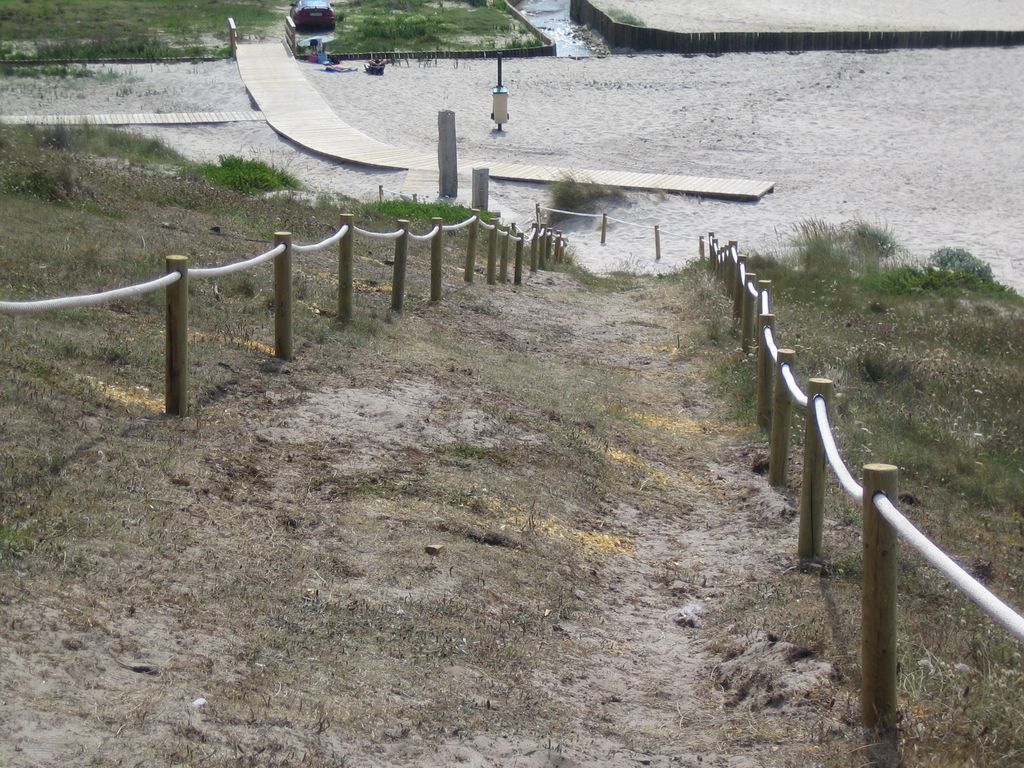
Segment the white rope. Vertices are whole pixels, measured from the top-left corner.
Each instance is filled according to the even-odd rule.
[[[387,233],[378,233],[362,229],[358,227],[354,227],[354,232],[371,239],[383,241],[397,240],[406,230],[401,229]]]
[[[739,265],[739,281],[741,286],[746,284],[746,269],[744,263],[740,262]]]
[[[645,224],[641,224],[620,219],[612,217],[608,217],[608,220],[617,223],[625,225],[634,227],[647,229],[653,227],[653,225]]]
[[[771,356],[773,362],[778,363],[778,348],[774,340],[774,335],[771,326],[766,325],[764,328],[764,338],[766,347]]]
[[[459,230],[469,225],[478,218],[475,215],[457,224],[443,225],[442,230],[445,232],[450,232]]]
[[[817,419],[818,429],[827,458],[840,484],[853,499],[858,502],[863,502],[863,488],[854,478],[844,463],[836,445],[828,417],[827,404],[824,398],[819,395],[814,397],[814,406]]]
[[[197,277],[217,277],[244,270],[258,265],[275,257],[284,251],[286,246],[282,243],[268,251],[246,260],[223,266],[207,268],[197,268],[189,270],[189,275]]]
[[[758,293],[757,289],[753,283],[747,283],[747,293],[756,301],[758,297]]]
[[[761,291],[761,314],[770,314],[769,299],[768,291]]]
[[[884,494],[878,492],[873,500],[877,510],[907,543],[917,551],[970,600],[1001,625],[1020,641],[1024,641],[1024,618],[967,573],[904,517]]]
[[[92,306],[122,298],[138,296],[155,291],[177,282],[181,277],[180,273],[175,271],[143,283],[92,294],[41,300],[23,301],[0,301],[0,313],[16,315],[40,313],[65,309]]]
[[[327,238],[317,243],[308,245],[303,245],[293,244],[292,248],[295,253],[306,253],[318,251],[336,243],[342,239],[348,230],[348,225],[344,225],[336,232]]]
[[[425,242],[431,240],[441,231],[442,227],[438,226],[434,226],[429,233],[422,235],[417,235],[410,233],[410,238],[415,241]]]
[[[479,223],[480,227],[486,230],[490,231],[495,229],[496,225],[489,224],[481,219]]]
[[[808,403],[808,398],[802,391],[797,384],[793,375],[791,368],[788,364],[783,364],[780,369],[781,374],[786,384],[791,397],[795,403],[802,407],[806,407]]]
[[[542,206],[540,210],[546,211],[563,215],[575,216],[589,218],[601,218],[602,214],[598,214],[586,213],[564,210],[553,208],[547,208]]]

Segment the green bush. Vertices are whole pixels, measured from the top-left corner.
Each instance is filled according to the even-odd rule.
[[[563,210],[582,213],[595,213],[599,202],[619,200],[625,196],[618,188],[593,183],[568,174],[551,184],[550,191],[551,207]],[[561,217],[557,214],[553,214],[552,221],[557,220]]]
[[[198,167],[199,173],[212,183],[248,194],[255,194],[286,189],[298,189],[300,185],[296,178],[284,171],[261,161],[248,160],[232,155],[225,156],[221,155],[218,164],[203,164]]]
[[[993,282],[994,278],[991,267],[965,249],[961,248],[944,247],[934,252],[929,259],[930,264],[941,269],[948,270],[953,272],[970,274],[986,282]]]
[[[1011,290],[989,279],[985,279],[969,272],[926,267],[904,266],[886,270],[864,279],[867,288],[884,294],[897,295],[908,295],[926,293],[943,294],[947,295],[967,292],[997,294],[1013,293]]]

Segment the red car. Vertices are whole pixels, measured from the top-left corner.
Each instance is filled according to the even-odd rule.
[[[296,26],[307,28],[313,27],[324,28],[334,28],[336,24],[336,18],[334,10],[329,0],[297,0],[291,7],[290,15]]]

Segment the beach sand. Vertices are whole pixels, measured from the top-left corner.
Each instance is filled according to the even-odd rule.
[[[782,249],[795,223],[813,217],[836,223],[858,218],[890,227],[913,256],[924,257],[941,246],[964,246],[992,264],[998,279],[1024,290],[1017,268],[1024,227],[1018,204],[1024,193],[1024,49],[963,49],[880,53],[822,53],[696,57],[637,55],[585,58],[506,61],[504,80],[510,91],[510,121],[499,135],[489,120],[490,90],[497,79],[494,62],[439,62],[437,67],[391,66],[384,77],[326,73],[313,63],[299,65],[344,120],[381,140],[423,152],[435,152],[438,110],[455,110],[461,170],[499,160],[570,167],[600,168],[775,180],[776,192],[757,203],[734,203],[635,191],[606,209],[609,215],[639,226],[613,225],[602,247],[595,220],[579,218],[562,223],[581,262],[591,270],[672,270],[697,255],[697,236],[710,230],[749,249]],[[0,81],[0,114],[231,110],[251,107],[233,62],[198,64],[105,67],[102,77],[58,81],[8,78]],[[229,152],[271,161],[298,175],[311,190],[341,192],[360,198],[375,197],[380,184],[389,196],[399,194],[405,173],[356,167],[315,157],[279,137],[262,122],[134,129],[163,139],[191,158],[205,161]],[[491,180],[491,208],[522,225],[531,219],[535,202],[548,203],[544,186]],[[653,224],[662,227],[663,259],[654,262]],[[470,190],[463,185],[459,198],[468,201]]]
[[[969,3],[958,0],[848,0],[839,3],[832,0],[723,0],[712,3],[689,0],[592,0],[593,5],[616,19],[627,13],[643,21],[646,26],[667,30],[689,32],[766,31],[912,30],[917,31],[946,30],[1024,30],[1024,6],[1015,0],[975,0]]]

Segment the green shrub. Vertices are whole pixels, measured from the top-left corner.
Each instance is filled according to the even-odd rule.
[[[395,219],[404,219],[416,222],[424,222],[436,217],[442,218],[445,224],[453,224],[462,222],[471,215],[471,210],[463,206],[446,203],[420,203],[406,200],[396,199],[364,204],[364,210]],[[481,218],[489,221],[492,217],[489,212],[481,211]]]
[[[886,270],[865,279],[865,287],[880,293],[892,295],[909,295],[927,293],[946,295],[969,292],[987,294],[1010,294],[1011,290],[991,280],[987,280],[969,272],[948,270],[930,267],[903,266]]]
[[[994,278],[991,267],[965,249],[961,248],[944,247],[934,252],[929,259],[930,264],[941,269],[948,270],[953,272],[970,274],[986,282],[993,282]]]
[[[608,15],[616,22],[638,27],[645,27],[646,25],[642,19],[631,13],[617,8],[613,8],[608,11]]]
[[[198,167],[199,173],[212,183],[248,194],[255,194],[286,189],[298,189],[300,185],[296,178],[284,171],[261,161],[248,160],[232,155],[221,155],[217,164],[203,164]]]

